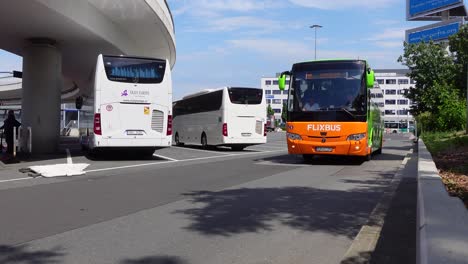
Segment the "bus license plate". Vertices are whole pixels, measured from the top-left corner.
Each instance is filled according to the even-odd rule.
[[[332,152],[333,150],[333,148],[329,147],[316,147],[316,151],[319,152]]]
[[[143,135],[143,131],[127,131],[127,135],[133,136],[138,135]]]
[[[251,133],[241,133],[242,136],[246,137],[250,137],[251,135]]]

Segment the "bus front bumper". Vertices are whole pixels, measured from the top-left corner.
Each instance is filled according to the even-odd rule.
[[[367,145],[367,138],[357,141],[348,141],[326,142],[325,143],[313,141],[295,140],[287,139],[288,146],[288,150],[289,154],[299,154],[322,155],[340,155],[361,156],[365,156],[370,153],[370,149]]]

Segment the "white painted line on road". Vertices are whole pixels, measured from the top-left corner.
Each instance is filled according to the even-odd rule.
[[[10,182],[17,181],[26,180],[35,179],[31,177],[26,177],[28,178],[20,178],[5,180],[0,180],[0,183]]]
[[[257,146],[253,146],[247,149],[251,150],[255,150],[255,148],[261,148],[274,149],[281,150],[279,149],[287,150],[287,149],[286,145],[285,147],[275,146],[277,147],[273,146],[261,145],[255,145]],[[261,149],[260,151],[262,151]]]
[[[274,150],[272,151],[267,151],[250,153],[228,154],[223,155],[221,156],[217,156],[205,157],[188,159],[173,161],[156,162],[140,164],[124,166],[114,167],[84,171],[87,173],[94,172],[99,172],[106,171],[123,169],[150,166],[164,164],[193,161],[202,160],[214,159],[227,157],[238,156],[256,155],[266,153],[281,152],[285,150],[278,151],[280,150]]]
[[[180,161],[176,159],[175,159],[165,156],[161,155],[153,154],[154,157],[156,157],[172,161]]]
[[[198,149],[193,148],[185,147],[172,146],[171,148],[174,148],[188,150],[193,150],[201,152],[216,154],[230,155],[231,154],[226,154],[221,152],[213,151]]]
[[[67,147],[66,151],[67,155],[67,164],[73,164],[70,151]]]

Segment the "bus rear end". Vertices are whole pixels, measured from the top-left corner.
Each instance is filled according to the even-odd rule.
[[[240,150],[248,146],[266,143],[266,105],[262,89],[254,88],[245,88],[231,87],[229,88],[225,88],[223,110],[224,115],[223,130],[223,145],[230,146],[234,149]]]
[[[100,55],[97,62],[95,78],[94,134],[90,143],[90,148],[128,148],[152,151],[158,148],[171,146],[172,132],[172,96],[170,68],[167,60],[114,56],[104,56]]]

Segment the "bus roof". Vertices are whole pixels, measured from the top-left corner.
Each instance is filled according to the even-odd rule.
[[[237,88],[254,89],[260,89],[262,88],[252,87],[247,87],[229,86],[225,86],[223,87],[222,87],[214,89],[206,89],[190,94],[183,96],[181,100],[182,100],[194,97],[201,95],[207,94],[213,92],[222,90],[226,88]]]
[[[347,61],[364,61],[367,65],[367,61],[363,59],[359,59],[343,58],[336,58],[332,59],[324,59],[316,60],[306,61],[295,63],[296,64],[308,63],[315,62],[330,62]]]

